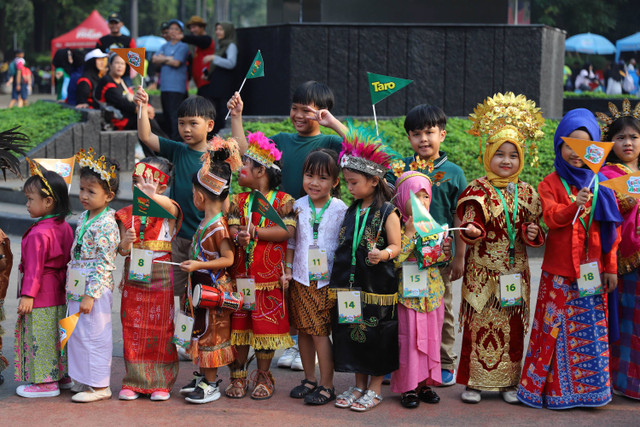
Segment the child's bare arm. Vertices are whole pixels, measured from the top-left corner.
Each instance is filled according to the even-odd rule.
[[[335,131],[340,136],[344,138],[348,128],[332,115],[332,114],[329,110],[325,109],[316,110],[311,107],[307,106],[307,110],[310,112],[306,119],[314,120],[318,121],[319,124],[324,127],[327,127]]]
[[[236,91],[227,103],[227,107],[230,113],[231,119],[231,132],[232,136],[237,142],[239,146],[239,150],[241,154],[245,154],[248,144],[244,132],[242,119],[243,103],[240,93]]]
[[[180,267],[183,271],[192,272],[201,269],[214,270],[218,270],[222,268],[228,268],[232,266],[234,262],[234,253],[230,239],[225,239],[221,241],[220,257],[216,259],[207,261],[206,262],[194,260],[188,260],[181,263]]]
[[[141,87],[139,87],[134,97],[134,101],[142,111],[138,116],[137,125],[137,131],[139,140],[149,148],[155,152],[160,152],[160,147],[158,135],[152,134],[149,120],[147,108],[149,97],[145,90]]]

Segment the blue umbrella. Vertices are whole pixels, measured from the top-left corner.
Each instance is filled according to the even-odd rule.
[[[621,51],[640,51],[640,31],[634,34],[618,40],[616,43],[616,56],[615,58],[618,62]]]
[[[614,54],[616,50],[615,46],[608,40],[604,37],[596,34],[588,33],[583,33],[572,36],[565,41],[565,50],[571,52],[575,52],[589,54],[598,54],[603,55],[610,54]]]
[[[165,39],[161,37],[150,35],[146,36],[142,36],[136,39],[136,47],[142,47],[146,49],[146,51],[153,52],[157,52],[162,45],[166,43]]]

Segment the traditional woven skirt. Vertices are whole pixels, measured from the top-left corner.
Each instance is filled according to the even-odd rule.
[[[606,405],[611,399],[609,366],[608,324],[605,310],[606,304],[606,294],[580,298],[577,284],[564,277],[550,274],[543,271],[540,284],[536,309],[531,336],[518,393],[518,399],[527,405],[538,408],[545,406],[550,409],[563,409],[575,407],[596,407]]]
[[[8,360],[4,357],[3,352],[3,344],[2,337],[5,332],[1,324],[0,325],[0,374],[8,365]],[[0,322],[6,320],[5,312],[4,307],[4,296],[0,300]],[[0,289],[0,294],[2,293],[3,289]],[[4,293],[6,293],[6,289],[4,289]],[[0,283],[0,286],[2,286],[2,283]]]
[[[463,338],[456,382],[478,390],[497,391],[505,391],[518,385],[520,378],[522,356],[523,358],[525,332],[521,314],[513,308],[507,308],[499,307],[499,303],[494,300],[487,303],[481,313],[476,312],[472,307],[466,307],[468,314],[463,317]]]
[[[640,275],[637,269],[632,272],[618,277],[619,309],[620,338],[615,342],[610,343],[611,347],[611,378],[613,388],[628,397],[640,400]]]
[[[228,365],[235,360],[236,354],[231,342],[231,310],[219,308],[194,308],[195,319],[190,351],[193,361],[201,368],[215,368]],[[192,276],[192,285],[199,284],[211,286],[214,282],[208,273],[194,272]],[[223,292],[234,292],[234,285],[227,275],[216,282],[216,286]]]
[[[67,374],[67,362],[66,351],[62,356],[60,349],[58,321],[65,317],[66,307],[62,305],[42,308],[34,308],[31,313],[18,316],[15,331],[15,357],[14,361],[15,371],[15,380],[36,383],[43,383],[59,381]]]
[[[140,282],[125,280],[122,288],[121,317],[123,332],[123,351],[126,373],[121,386],[139,393],[150,394],[156,391],[169,392],[174,384],[178,373],[178,358],[176,348],[172,343],[174,328],[174,302],[172,278],[172,269],[170,265],[153,263],[151,284],[147,284]],[[129,257],[124,268],[124,278],[128,278],[129,268]]]
[[[399,355],[399,368],[391,374],[391,391],[395,393],[403,393],[417,388],[420,382],[426,380],[427,385],[441,385],[441,375],[440,353],[441,343],[441,335],[445,309],[443,304],[433,311],[422,313],[408,308],[398,303],[398,333]]]
[[[112,292],[108,289],[103,292],[101,297],[94,300],[93,308],[89,314],[81,314],[74,330],[67,343],[69,371],[69,376],[76,382],[93,387],[107,387],[110,383],[110,377],[113,347],[112,338]],[[68,301],[68,311],[70,315],[79,312],[80,301]]]
[[[233,313],[231,343],[235,345],[250,345],[256,350],[273,350],[291,347],[295,344],[289,334],[289,323],[287,309],[283,299],[283,294],[281,288],[267,289],[256,289],[256,307],[255,311],[239,310]]]
[[[331,332],[331,308],[332,304],[329,297],[328,286],[318,289],[316,281],[311,281],[310,286],[306,286],[294,280],[289,289],[290,311],[290,318],[293,327],[306,334],[313,336],[329,336]]]

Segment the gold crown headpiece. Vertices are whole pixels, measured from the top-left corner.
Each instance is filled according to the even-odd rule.
[[[602,123],[600,126],[603,135],[607,133],[611,124],[618,119],[626,116],[633,117],[638,120],[640,120],[640,102],[638,102],[633,110],[631,108],[631,104],[629,100],[625,98],[622,103],[622,109],[621,111],[611,102],[608,103],[609,110],[611,114],[611,116],[606,115],[605,113],[597,112],[595,113],[598,118]]]
[[[43,193],[57,201],[57,198],[50,185],[48,181],[44,176],[41,169],[42,168],[37,162],[33,161],[27,157],[26,158],[29,165],[30,173],[33,176],[38,176],[41,180],[45,188],[42,189]]]
[[[100,156],[98,159],[94,159],[94,152],[93,148],[89,148],[86,152],[82,148],[76,155],[76,160],[81,167],[88,167],[100,176],[101,179],[106,182],[111,191],[110,181],[116,178],[116,166],[114,165],[109,167],[104,155]]]
[[[408,164],[409,168],[405,171],[407,164],[403,159],[397,159],[392,161],[389,166],[394,175],[398,178],[406,171],[416,171],[425,174],[433,172],[434,168],[434,164],[433,160],[428,161],[417,156],[412,162]]]
[[[532,140],[528,151],[533,158],[531,163],[533,167],[538,165],[538,157],[536,141],[542,138],[544,134],[541,129],[544,123],[544,119],[533,100],[529,100],[522,94],[516,96],[512,91],[504,93],[498,93],[479,104],[469,116],[472,126],[468,133],[479,138],[480,157],[482,152],[482,146],[481,135],[487,135],[487,144],[500,143],[508,141],[519,144],[524,147],[526,140]]]

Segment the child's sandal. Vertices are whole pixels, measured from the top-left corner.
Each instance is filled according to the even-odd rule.
[[[327,403],[336,399],[335,388],[329,389],[323,386],[318,386],[313,392],[306,396],[304,400],[306,404],[317,405],[323,405]],[[322,392],[326,392],[328,395],[323,394]]]
[[[258,369],[252,373],[252,380],[255,385],[250,397],[255,400],[264,400],[268,399],[272,397],[275,391],[275,379],[270,371],[263,371]]]
[[[358,406],[352,405],[350,409],[356,411],[360,412],[364,412],[369,410],[377,406],[382,402],[383,398],[372,390],[366,390],[362,396],[353,403],[360,405]]]
[[[240,399],[245,397],[248,389],[247,372],[246,370],[231,370],[230,377],[230,384],[226,387],[225,391],[225,395],[230,398],[235,399]],[[238,391],[240,392],[238,395]]]
[[[352,386],[349,389],[337,396],[335,406],[339,408],[350,408],[353,404],[358,398],[355,396],[354,392],[358,392],[362,395],[364,394],[363,390],[357,387]]]
[[[317,382],[310,381],[306,379],[301,380],[301,384],[293,388],[290,393],[291,398],[301,399],[315,391],[317,388]]]

